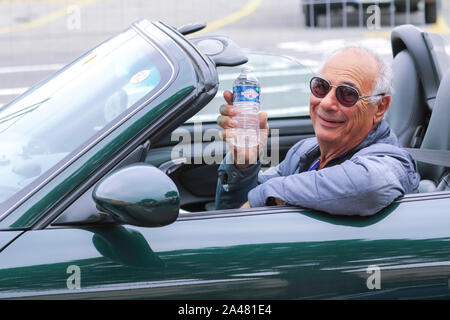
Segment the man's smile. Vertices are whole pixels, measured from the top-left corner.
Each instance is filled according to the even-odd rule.
[[[335,119],[334,119],[331,117],[325,117],[318,114],[317,115],[317,116],[321,125],[323,126],[330,127],[338,127],[342,126],[345,122],[345,120]]]

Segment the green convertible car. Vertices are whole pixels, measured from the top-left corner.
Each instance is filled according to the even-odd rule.
[[[120,34],[108,40],[29,91],[0,109],[0,299],[383,299],[450,298],[450,190],[449,173],[450,127],[450,74],[446,74],[446,57],[433,37],[412,26],[398,26],[392,33],[393,62],[396,92],[388,119],[404,145],[412,150],[422,177],[421,192],[404,196],[373,216],[338,216],[291,206],[276,206],[245,209],[215,210],[214,203],[218,166],[227,150],[216,123],[222,90],[230,88],[239,66],[249,60],[262,84],[262,106],[269,114],[271,132],[268,151],[262,159],[264,167],[276,165],[296,141],[315,135],[308,113],[310,70],[291,58],[265,54],[244,54],[235,43],[223,36],[185,37],[203,26],[191,25],[176,29],[159,22],[141,20]]]

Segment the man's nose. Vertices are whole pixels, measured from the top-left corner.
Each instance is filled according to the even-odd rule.
[[[328,110],[333,111],[337,111],[339,108],[339,103],[336,97],[336,88],[332,87],[325,97],[322,98],[320,104],[322,108]]]

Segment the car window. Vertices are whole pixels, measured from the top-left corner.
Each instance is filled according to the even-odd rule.
[[[309,81],[313,74],[313,71],[299,62],[291,58],[281,56],[266,54],[248,54],[249,62],[245,65],[251,65],[254,69],[255,74],[261,85],[261,110],[268,113],[269,118],[279,118],[288,117],[309,116]],[[239,74],[242,66],[236,67],[218,67],[219,79],[219,88],[217,93],[213,100],[192,118],[187,121],[187,123],[200,122],[215,122],[218,116],[220,105],[224,104],[223,93],[226,89],[232,91],[233,83],[236,78]]]
[[[0,204],[24,188],[46,172],[66,156],[94,137],[111,127],[120,117],[123,112],[130,112],[136,102],[164,85],[171,76],[168,63],[155,48],[133,30],[128,30],[102,44],[77,60],[44,83],[0,109],[0,177]]]

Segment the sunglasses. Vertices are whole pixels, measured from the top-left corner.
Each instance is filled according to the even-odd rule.
[[[318,77],[313,77],[310,81],[310,88],[311,92],[315,97],[320,98],[324,98],[328,94],[332,87],[336,87],[336,97],[339,103],[345,107],[351,107],[357,103],[359,99],[367,98],[377,96],[382,96],[386,94],[382,93],[368,96],[360,96],[359,91],[355,88],[349,85],[344,84],[336,86],[330,84],[328,80]]]

